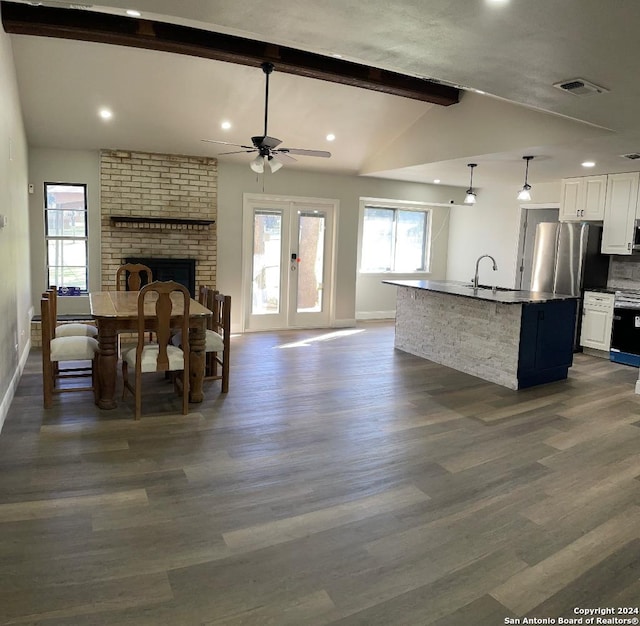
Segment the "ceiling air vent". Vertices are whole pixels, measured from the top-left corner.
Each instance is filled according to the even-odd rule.
[[[622,157],[627,159],[634,160],[640,159],[640,153],[631,153],[627,154],[621,155]]]
[[[599,86],[580,78],[573,79],[556,83],[553,86],[561,90],[575,95],[582,96],[592,95],[598,93],[607,93],[609,90]]]

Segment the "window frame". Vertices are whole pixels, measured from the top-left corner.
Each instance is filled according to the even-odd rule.
[[[89,293],[89,218],[88,195],[88,184],[84,183],[53,181],[44,181],[43,188],[44,201],[43,201],[45,264],[45,279],[46,283],[45,288],[49,287],[50,267],[65,267],[64,265],[60,266],[51,266],[49,262],[49,241],[85,241],[85,255],[84,264],[86,289],[81,289],[80,293],[85,295]],[[48,188],[54,186],[81,187],[83,191],[84,209],[85,218],[84,219],[84,236],[69,236],[49,235],[49,211],[66,210],[70,209],[60,209],[48,207]],[[81,209],[72,209],[70,210],[81,211]]]
[[[369,198],[360,198],[360,217],[358,263],[358,273],[368,275],[422,275],[429,274],[431,270],[432,230],[433,222],[433,206],[418,202]],[[373,270],[363,269],[364,225],[366,209],[383,209],[392,210],[394,215],[393,224],[392,260],[395,264],[395,254],[397,247],[397,219],[398,211],[411,211],[425,214],[423,255],[424,269],[401,271],[394,268],[387,270]]]

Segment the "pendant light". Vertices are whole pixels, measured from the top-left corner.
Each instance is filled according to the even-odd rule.
[[[464,200],[464,204],[472,205],[476,203],[476,194],[473,190],[473,183],[472,185],[473,177],[473,169],[478,165],[474,163],[467,164],[470,169],[470,184],[468,189],[466,192],[466,196]]]
[[[531,187],[528,183],[528,171],[529,163],[535,156],[524,156],[522,157],[526,162],[525,179],[523,187],[518,194],[517,199],[523,201],[531,201],[531,195],[530,193]]]

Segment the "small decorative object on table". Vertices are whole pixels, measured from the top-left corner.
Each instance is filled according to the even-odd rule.
[[[77,296],[81,295],[81,291],[80,287],[74,287],[68,286],[70,287],[58,287],[58,295],[63,296]]]

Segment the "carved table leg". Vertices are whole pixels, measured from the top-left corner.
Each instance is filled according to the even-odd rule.
[[[114,409],[118,406],[115,400],[115,392],[117,372],[117,336],[115,324],[107,320],[99,320],[97,324],[98,326],[98,338],[100,350],[99,359],[99,393],[98,406],[103,409]]]
[[[190,387],[189,400],[193,403],[198,403],[202,402],[204,398],[203,389],[203,382],[205,366],[205,343],[206,339],[205,328],[205,324],[206,320],[198,320],[198,325],[191,326],[189,332],[189,339],[190,357],[189,361],[190,369],[189,381]]]

